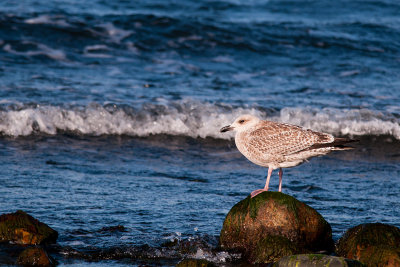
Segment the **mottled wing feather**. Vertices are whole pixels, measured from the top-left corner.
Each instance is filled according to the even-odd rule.
[[[330,143],[334,138],[328,134],[316,132],[310,130],[306,130],[296,126],[268,121],[263,121],[262,124],[249,134],[249,141],[247,144],[247,149],[253,153],[257,153],[260,158],[262,154],[265,159],[279,161],[283,160],[285,156],[293,154],[304,150],[318,143]]]

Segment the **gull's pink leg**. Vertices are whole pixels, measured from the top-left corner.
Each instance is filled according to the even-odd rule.
[[[272,172],[273,169],[270,166],[268,169],[268,174],[266,182],[264,189],[260,189],[256,190],[251,193],[251,198],[252,198],[261,193],[265,191],[268,191],[270,179]]]
[[[282,177],[283,173],[282,168],[280,168],[279,173],[279,192],[281,192],[282,188]]]

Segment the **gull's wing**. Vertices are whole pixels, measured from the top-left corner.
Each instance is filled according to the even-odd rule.
[[[330,134],[322,133],[304,129],[300,127],[292,125],[267,121],[262,121],[256,128],[248,134],[248,141],[246,145],[247,149],[259,155],[262,154],[269,158],[274,157],[279,158],[306,150],[317,144],[326,144],[334,141],[334,137]]]

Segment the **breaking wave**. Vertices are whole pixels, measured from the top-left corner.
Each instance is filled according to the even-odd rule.
[[[92,104],[85,106],[24,105],[3,107],[0,111],[0,135],[16,137],[43,134],[54,135],[67,132],[72,134],[97,136],[102,135],[125,135],[143,137],[162,134],[187,136],[195,138],[208,138],[228,139],[233,138],[233,134],[220,134],[219,129],[223,126],[228,125],[238,116],[245,113],[255,115],[262,118],[296,125],[341,136],[388,135],[400,140],[400,119],[396,114],[384,113],[367,109],[349,109],[345,110],[332,108],[319,109],[311,108],[295,108],[287,107],[278,111],[257,107],[239,107],[223,104],[204,103],[193,101],[179,101],[162,104],[145,104],[138,108],[126,105],[107,104],[107,105]]]

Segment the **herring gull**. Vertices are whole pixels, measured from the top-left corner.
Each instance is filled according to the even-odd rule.
[[[268,173],[265,188],[256,190],[251,193],[251,198],[264,191],[268,191],[270,178],[273,170],[279,168],[279,192],[281,192],[282,186],[282,168],[294,167],[302,163],[312,157],[324,155],[332,151],[353,149],[345,144],[356,141],[344,138],[336,138],[330,134],[304,129],[298,126],[287,124],[263,120],[251,115],[241,115],[233,123],[220,129],[220,132],[225,132],[233,130],[236,131],[235,138],[235,142],[238,149],[247,159],[256,164],[264,167],[268,167]]]

